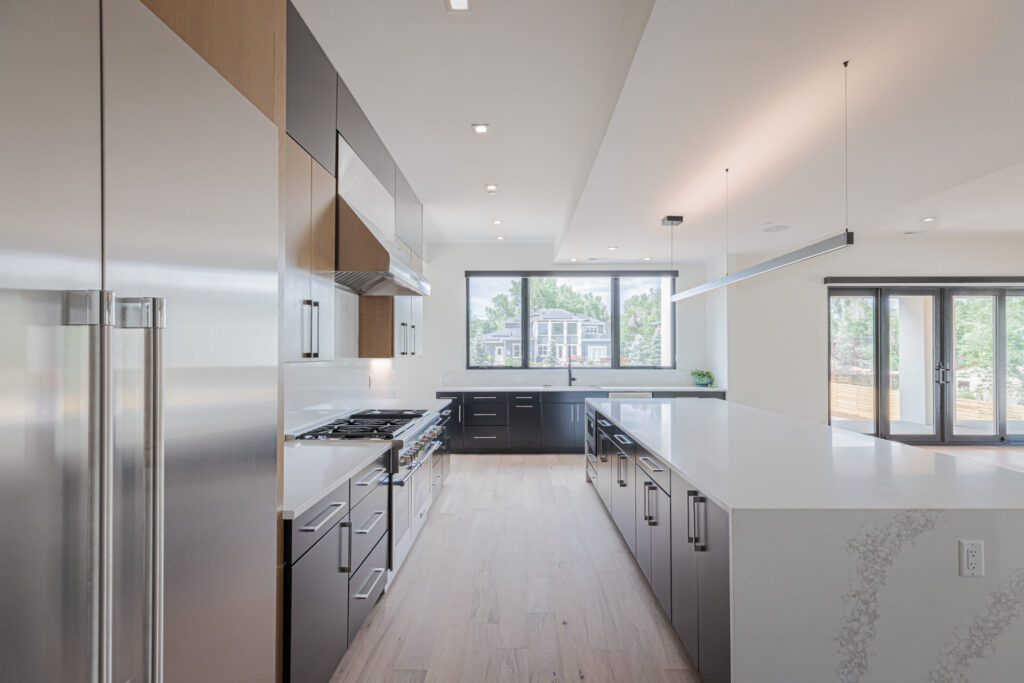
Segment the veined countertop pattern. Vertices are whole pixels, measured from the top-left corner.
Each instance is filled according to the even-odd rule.
[[[441,392],[466,392],[483,391],[506,392],[524,391],[559,392],[664,392],[726,392],[725,387],[700,387],[692,385],[679,385],[643,386],[625,385],[598,385],[594,386],[580,385],[569,386],[517,385],[496,386],[492,385],[462,385],[460,386],[446,386],[438,387],[436,391]]]
[[[284,519],[293,519],[306,511],[324,496],[390,449],[390,442],[329,442],[321,441],[299,442],[290,441],[284,445],[284,487],[282,504],[279,509]]]
[[[788,417],[726,401],[712,401],[695,398],[667,399],[597,399],[587,401],[646,449],[664,460],[670,467],[723,507],[734,509],[1024,509],[1024,474],[987,464]]]

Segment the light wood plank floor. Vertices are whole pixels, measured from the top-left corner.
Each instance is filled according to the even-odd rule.
[[[577,681],[698,681],[673,631],[595,492],[585,483],[583,456],[515,455],[489,456],[453,455],[451,477],[430,511],[429,519],[395,581],[362,628],[333,677],[332,682]]]

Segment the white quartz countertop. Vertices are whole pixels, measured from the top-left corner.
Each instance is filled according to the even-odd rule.
[[[279,509],[284,519],[293,519],[301,515],[332,490],[356,474],[362,469],[390,449],[390,442],[317,442],[286,442],[284,450],[284,483],[283,500]]]
[[[1024,509],[1024,473],[804,421],[726,401],[691,399],[597,399],[587,401],[636,441],[721,506],[736,509]]]
[[[365,399],[348,399],[332,401],[301,410],[290,412],[286,417],[285,433],[292,435],[300,434],[333,419],[343,417],[354,412],[373,409],[402,410],[425,410],[429,412],[436,412],[442,410],[450,403],[450,399],[422,398],[411,399],[399,398],[367,398]]]
[[[549,385],[509,385],[503,386],[479,385],[477,386],[444,386],[436,388],[438,392],[473,392],[482,391],[505,392],[525,391],[558,392],[700,392],[722,392],[727,391],[722,387],[700,387],[692,385],[682,386],[683,385],[672,386],[596,385],[592,386],[584,385],[565,386]]]

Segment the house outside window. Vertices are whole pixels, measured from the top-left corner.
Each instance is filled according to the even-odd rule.
[[[541,368],[564,367],[571,361],[575,365],[598,368],[675,368],[675,311],[669,299],[674,288],[675,273],[667,271],[637,271],[636,275],[617,272],[581,271],[577,274],[554,273],[467,272],[467,368],[501,367],[516,368]]]

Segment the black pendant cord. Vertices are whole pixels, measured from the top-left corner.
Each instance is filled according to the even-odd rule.
[[[845,232],[849,233],[849,126],[849,105],[848,82],[848,70],[849,60],[843,61],[844,73],[844,224]]]

